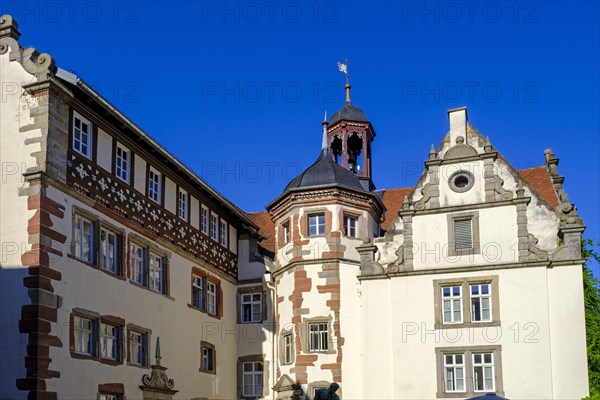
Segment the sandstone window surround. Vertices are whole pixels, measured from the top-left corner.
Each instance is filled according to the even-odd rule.
[[[311,237],[318,236],[323,236],[326,230],[325,213],[323,212],[311,212],[307,214],[307,236]]]
[[[436,348],[437,391],[436,398],[461,398],[477,396],[489,392],[495,392],[500,396],[504,396],[502,370],[501,345],[485,345],[483,346],[470,346]]]
[[[499,276],[495,275],[488,276],[456,278],[433,281],[434,297],[435,329],[458,329],[466,327],[481,327],[500,326]]]
[[[239,399],[253,399],[267,397],[269,394],[269,374],[264,372],[269,370],[269,362],[265,360],[264,354],[253,354],[239,357],[237,361],[237,389]]]
[[[448,182],[450,189],[457,193],[462,193],[466,192],[472,188],[474,184],[475,179],[472,173],[464,170],[460,170],[462,171],[457,171],[452,174],[448,180]]]
[[[134,324],[127,324],[127,365],[145,368],[149,367],[150,363],[150,350],[151,330]]]
[[[208,342],[202,341],[200,346],[201,350],[200,365],[200,372],[212,374],[216,374],[217,359],[216,350],[214,345]]]
[[[336,353],[333,340],[333,331],[332,326],[333,320],[333,316],[316,316],[318,317],[306,318],[303,320],[301,332],[301,341],[304,353],[311,353],[332,354]]]
[[[170,263],[171,253],[166,251],[154,243],[136,234],[131,233],[128,235],[129,265],[129,281],[136,286],[146,288],[152,291],[169,297],[170,291]]]
[[[99,313],[79,308],[74,308],[70,315],[70,328],[69,332],[70,354],[72,358],[86,360],[92,360],[109,365],[118,365],[122,364],[124,351],[123,346],[123,335],[125,323],[123,319],[115,316],[107,315],[100,315]]]
[[[358,237],[359,231],[359,225],[360,215],[346,211],[343,211],[343,234],[348,237],[354,238]]]
[[[478,210],[477,211],[467,212],[451,214],[447,215],[448,245],[448,256],[450,257],[467,255],[480,254],[479,214]]]
[[[223,316],[223,292],[221,284],[221,280],[216,277],[197,267],[192,267],[191,274],[191,297],[188,307],[199,311],[205,313],[210,316],[219,319]]]
[[[290,228],[290,224],[289,220],[283,223],[282,226],[283,244],[286,244],[290,242],[291,234]]]

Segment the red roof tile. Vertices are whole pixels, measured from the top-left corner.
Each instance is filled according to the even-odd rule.
[[[385,221],[381,225],[382,230],[388,230],[391,225],[393,220],[398,216],[398,212],[404,200],[404,198],[410,194],[413,188],[396,188],[394,189],[388,189],[384,191],[383,200],[384,205],[387,209],[386,213],[386,217]]]
[[[553,208],[558,205],[558,199],[553,184],[546,166],[541,166],[533,168],[518,171],[522,178]]]
[[[275,252],[275,225],[271,218],[270,214],[266,211],[261,211],[263,212],[247,213],[247,214],[252,221],[258,226],[260,230],[259,233],[261,238],[259,241],[259,245],[271,252]]]

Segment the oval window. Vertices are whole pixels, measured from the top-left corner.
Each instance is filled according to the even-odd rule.
[[[449,181],[449,185],[452,190],[460,193],[468,191],[472,187],[474,183],[474,179],[473,175],[469,172],[465,171],[458,171],[451,175]]]

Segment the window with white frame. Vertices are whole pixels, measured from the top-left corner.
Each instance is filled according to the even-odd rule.
[[[473,353],[473,370],[474,392],[492,392],[495,390],[494,379],[494,370],[493,353]]]
[[[283,363],[284,365],[288,365],[292,363],[293,359],[294,352],[293,347],[293,336],[291,333],[283,336]]]
[[[245,397],[263,397],[263,362],[244,362],[242,366],[243,376],[243,388],[242,395]]]
[[[201,362],[200,371],[210,373],[216,373],[216,353],[215,348],[212,344],[205,342],[201,342]]]
[[[262,293],[242,293],[241,296],[241,323],[254,323],[262,321]]]
[[[92,264],[95,260],[95,238],[94,234],[95,228],[95,223],[88,219],[78,215],[75,215],[75,257],[81,260]]]
[[[120,351],[121,347],[120,334],[120,328],[116,326],[106,323],[100,323],[100,351],[101,357],[108,359],[116,360],[120,360]]]
[[[308,323],[309,333],[309,351],[314,352],[321,352],[328,351],[328,323],[324,322],[319,322],[315,323]]]
[[[77,315],[73,316],[74,352],[91,356],[96,356],[95,333],[94,335],[95,330],[96,320]]]
[[[201,229],[203,233],[208,234],[209,232],[209,211],[206,207],[202,206],[201,209]]]
[[[120,236],[116,233],[104,227],[101,227],[100,234],[100,245],[101,249],[100,266],[103,269],[114,274],[119,274],[119,251]]]
[[[146,249],[136,243],[132,242],[130,246],[130,278],[132,281],[141,285],[146,285],[147,279],[147,262]]]
[[[116,147],[115,170],[115,175],[120,179],[129,184],[130,179],[131,161],[131,154],[130,150],[123,146],[118,142]]]
[[[470,287],[471,309],[471,322],[488,322],[492,320],[492,302],[491,285],[487,282],[482,284],[471,284]]]
[[[92,125],[89,121],[74,113],[73,118],[73,141],[72,146],[74,150],[89,159],[93,158],[92,157]]]
[[[218,217],[212,213],[210,215],[210,235],[213,240],[218,241]]]
[[[452,392],[465,392],[465,371],[464,354],[444,354],[444,372],[445,392],[451,393]]]
[[[178,214],[180,218],[186,221],[188,220],[188,193],[185,191],[180,189],[178,193]]]
[[[207,302],[207,312],[211,314],[216,315],[217,313],[217,286],[215,283],[207,281],[206,287],[207,295],[206,304]]]
[[[283,224],[283,242],[285,243],[289,243],[290,239],[290,226],[289,222],[287,222]]]
[[[462,290],[462,286],[447,286],[441,288],[442,296],[442,302],[443,324],[462,323],[462,296],[461,294]]]
[[[149,288],[154,291],[161,293],[165,293],[165,258],[151,252],[150,255],[149,283]]]
[[[318,214],[312,214],[308,216],[308,236],[314,236],[323,235],[325,232],[325,216],[322,212]]]
[[[220,225],[219,241],[222,246],[227,247],[228,243],[228,234],[227,223],[221,219],[219,223]]]
[[[149,169],[148,184],[148,197],[155,202],[160,204],[161,198],[161,174],[152,168]]]
[[[356,237],[357,235],[357,218],[353,216],[344,215],[344,234],[349,237]]]
[[[193,275],[192,280],[192,295],[193,307],[201,310],[205,310],[204,286],[204,278],[199,276]]]
[[[148,366],[148,350],[149,342],[147,333],[133,330],[129,330],[129,363],[135,365],[144,366]]]

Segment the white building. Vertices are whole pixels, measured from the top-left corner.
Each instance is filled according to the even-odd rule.
[[[362,111],[351,104],[349,85],[346,104],[324,124],[324,144],[318,159],[260,213],[246,214],[208,185],[80,79],[56,66],[51,56],[20,47],[17,23],[7,15],[0,17],[0,78],[4,99],[0,104],[0,151],[4,167],[0,196],[1,224],[0,294],[2,335],[0,365],[0,399],[156,399],[313,398],[314,390],[338,382],[342,399],[411,399],[466,398],[492,391],[512,399],[575,399],[588,395],[580,240],[585,226],[564,191],[554,155],[547,149],[543,166],[517,172],[468,121],[465,107],[449,111],[450,129],[436,150],[433,146],[425,160],[425,171],[413,188],[375,191],[371,161],[375,130]]]

